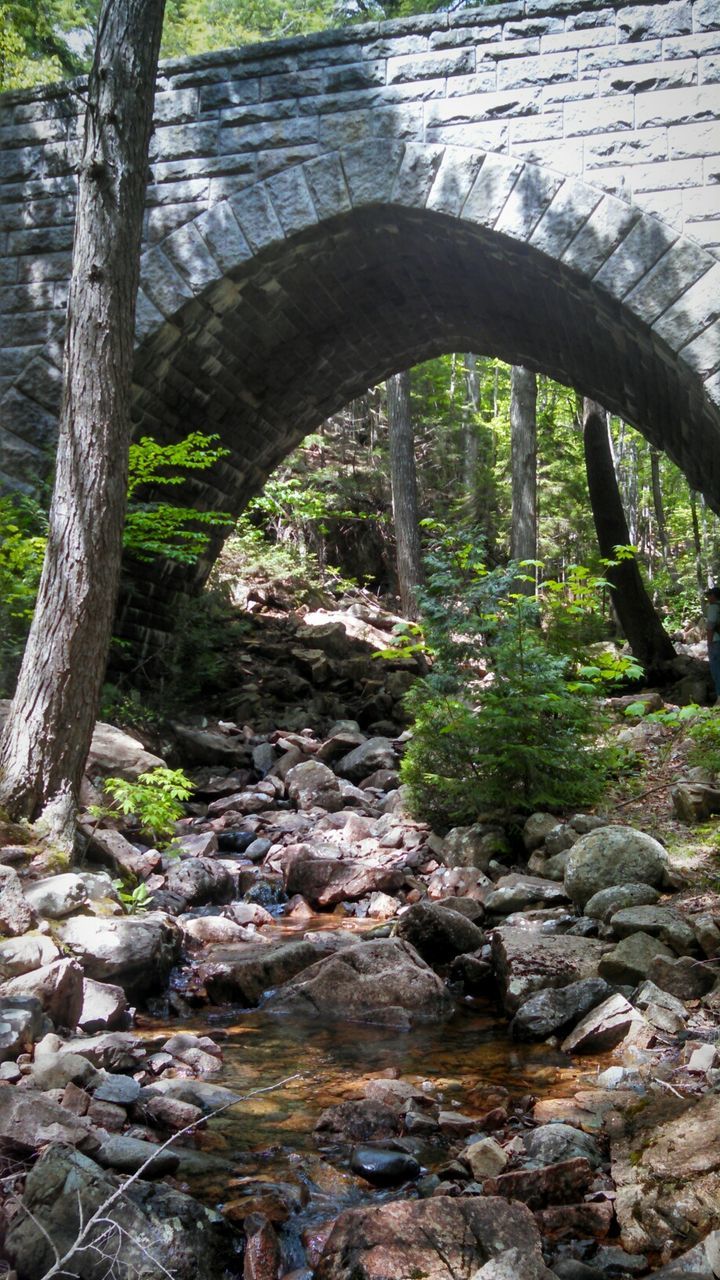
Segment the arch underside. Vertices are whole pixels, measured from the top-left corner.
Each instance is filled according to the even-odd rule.
[[[720,497],[719,413],[703,394],[703,386],[647,327],[598,286],[526,244],[442,214],[390,206],[374,206],[338,216],[264,252],[193,300],[138,351],[135,374],[134,415],[137,429],[167,441],[195,429],[217,432],[230,453],[205,479],[188,484],[185,499],[198,507],[239,513],[277,465],[310,432],[350,400],[392,372],[449,351],[468,350],[522,364],[577,389],[626,419],[683,468],[693,486]],[[162,614],[170,595],[197,585],[208,573],[210,558],[193,575],[168,565],[141,570],[142,611],[125,604],[124,632],[163,630]]]

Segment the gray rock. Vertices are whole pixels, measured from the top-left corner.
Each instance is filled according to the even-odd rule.
[[[638,932],[643,932],[664,942],[678,955],[697,954],[698,949],[694,931],[671,908],[653,905],[644,905],[624,908],[616,912],[610,919],[610,926],[620,940]]]
[[[37,924],[37,915],[34,908],[25,896],[20,879],[16,871],[10,866],[0,865],[0,933],[12,937],[21,936]]]
[[[585,979],[558,989],[548,989],[538,992],[521,1005],[510,1025],[511,1036],[519,1040],[543,1040],[554,1034],[562,1032],[578,1021],[610,995],[610,989],[603,977]]]
[[[595,939],[538,934],[519,929],[501,927],[494,930],[492,936],[492,955],[501,989],[503,1003],[507,1012],[512,1015],[533,994],[543,989],[564,987],[586,978],[597,978],[599,962],[607,947]]]
[[[234,1233],[218,1213],[203,1206],[190,1197],[161,1183],[155,1185],[142,1179],[127,1189],[108,1217],[122,1227],[122,1236],[103,1222],[89,1240],[105,1238],[104,1254],[109,1249],[117,1252],[112,1274],[119,1280],[132,1280],[159,1275],[172,1275],[173,1280],[213,1280],[224,1273],[228,1257],[234,1253]],[[78,1233],[80,1211],[86,1222],[119,1185],[118,1180],[80,1152],[55,1143],[41,1156],[27,1177],[23,1199],[29,1214],[17,1213],[7,1237],[7,1250],[21,1280],[44,1275],[55,1259],[50,1240],[61,1255],[70,1248]],[[72,1270],[79,1280],[99,1280],[98,1255],[91,1248],[73,1257]]]
[[[618,911],[629,907],[655,904],[660,898],[660,892],[651,886],[637,883],[631,883],[609,887],[596,892],[584,905],[584,915],[606,923]]]
[[[398,758],[391,740],[384,737],[373,737],[364,742],[339,760],[335,767],[337,773],[353,782],[361,782],[369,775],[380,769],[394,770],[397,766]]]
[[[199,969],[199,975],[207,991],[209,999],[216,1003],[242,1003],[246,1005],[256,1005],[265,993],[278,987],[318,961],[318,951],[310,941],[290,941],[270,944],[232,945],[213,949]]]
[[[560,823],[547,836],[545,842],[545,851],[548,858],[554,857],[564,852],[568,852],[580,838],[578,833],[568,824]]]
[[[122,1173],[132,1174],[144,1167],[143,1178],[158,1178],[175,1172],[179,1165],[179,1155],[171,1149],[161,1150],[159,1145],[125,1135],[109,1134],[102,1138],[100,1145],[94,1156],[99,1164]]]
[[[523,1162],[523,1168],[538,1168],[564,1161],[584,1157],[596,1169],[603,1161],[602,1153],[595,1139],[574,1126],[561,1123],[552,1123],[533,1130],[523,1136],[527,1158]]]
[[[582,837],[571,850],[565,877],[565,887],[569,897],[582,908],[601,889],[632,883],[644,883],[658,889],[664,885],[669,869],[667,853],[659,842],[642,832],[616,825],[609,825],[595,830]]]
[[[374,863],[367,860],[313,856],[313,850],[308,846],[300,846],[302,852],[294,858],[286,870],[286,889],[289,896],[298,894],[311,904],[322,909],[331,908],[345,901],[357,901],[374,892],[392,892],[402,886],[405,874],[398,867],[387,863]]]
[[[221,860],[195,857],[175,862],[166,870],[164,890],[180,899],[185,907],[201,905],[208,903],[223,903],[231,900],[235,887],[233,877]]]
[[[115,1030],[124,1027],[128,1019],[128,1002],[122,987],[112,984],[102,983],[86,977],[83,981],[83,994],[81,1011],[77,1021],[81,1030],[89,1034],[105,1030]]]
[[[636,932],[624,938],[613,950],[603,956],[599,964],[599,972],[608,982],[622,986],[636,986],[647,977],[652,961],[657,957],[674,960],[674,953],[660,940],[642,932]]]
[[[529,854],[542,845],[547,837],[558,825],[557,817],[549,813],[537,812],[529,817],[524,826],[522,836],[526,850]]]
[[[58,919],[69,915],[87,903],[89,895],[85,883],[79,875],[72,873],[64,873],[39,880],[29,885],[26,890],[26,897],[38,915],[52,919]]]
[[[39,1000],[44,1011],[56,1026],[74,1030],[78,1024],[83,1004],[83,973],[80,965],[75,960],[57,960],[51,964],[9,980],[0,986],[0,996],[34,996]]]
[[[93,1089],[93,1096],[98,1100],[117,1104],[123,1106],[130,1106],[136,1101],[140,1093],[141,1086],[132,1076],[119,1074],[106,1073],[100,1082]]]
[[[29,1051],[43,1033],[44,1027],[43,1009],[40,1001],[32,996],[8,995],[0,999],[0,1061],[14,1060],[22,1052]]]
[[[647,977],[657,986],[684,1001],[700,998],[708,993],[715,986],[716,974],[711,967],[689,957],[671,958],[658,954],[653,959],[647,971]]]
[[[167,916],[153,912],[141,918],[121,918],[103,919],[88,917],[76,917],[61,925],[58,932],[64,946],[80,961],[87,976],[99,981],[113,981],[125,990],[139,994],[160,989],[179,953],[181,932]]]
[[[98,1149],[99,1141],[92,1131],[89,1121],[84,1117],[75,1116],[59,1105],[33,1091],[26,1091],[3,1086],[0,1090],[0,1142],[4,1154],[13,1154],[23,1156],[33,1155],[40,1147],[50,1143],[64,1142],[91,1153]]]
[[[476,951],[485,943],[484,932],[464,914],[450,909],[441,904],[424,901],[415,904],[403,915],[398,924],[398,936],[408,941],[428,963],[448,961],[459,955]]]
[[[487,872],[490,861],[509,852],[509,844],[501,828],[479,823],[471,826],[452,828],[440,844],[439,857],[447,867],[474,867]]]
[[[96,722],[85,770],[87,776],[92,779],[99,777],[117,776],[130,780],[135,780],[143,773],[165,765],[163,759],[147,751],[141,742],[114,726],[101,722]]]
[[[414,1181],[420,1176],[421,1168],[417,1160],[411,1155],[405,1152],[383,1148],[359,1146],[353,1149],[350,1160],[350,1170],[376,1186],[395,1186],[408,1181]]]
[[[614,1047],[626,1036],[634,1022],[642,1022],[642,1017],[622,995],[616,994],[591,1011],[575,1027],[562,1043],[563,1051],[569,1053],[597,1053]]]
[[[542,904],[549,907],[566,904],[568,899],[564,887],[552,880],[548,880],[538,877],[512,874],[497,880],[495,890],[485,896],[484,905],[487,911],[492,914],[507,915],[516,911],[521,911],[533,904]]]
[[[288,795],[295,803],[299,809],[321,808],[329,812],[337,812],[345,806],[337,777],[328,766],[317,760],[309,760],[294,766],[288,772],[285,779]]]
[[[452,1002],[442,982],[408,943],[394,939],[380,939],[345,948],[318,962],[276,992],[265,1007],[272,1012],[297,1014],[350,1021],[373,1022],[404,1027],[416,1022],[435,1022],[443,1020],[452,1012]]]

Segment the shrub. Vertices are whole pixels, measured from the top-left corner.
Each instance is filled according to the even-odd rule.
[[[159,767],[151,771],[141,774],[135,782],[113,777],[104,780],[103,789],[113,802],[111,807],[94,807],[90,810],[96,817],[115,816],[118,812],[135,818],[142,833],[150,837],[154,843],[166,843],[174,835],[174,825],[184,814],[183,804],[192,794],[193,784],[183,771]]]

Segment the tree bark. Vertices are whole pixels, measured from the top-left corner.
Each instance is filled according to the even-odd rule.
[[[386,384],[388,408],[390,465],[393,514],[396,538],[396,560],[399,591],[403,615],[411,619],[417,616],[416,590],[421,580],[421,553],[413,425],[410,412],[410,377],[407,371],[389,377]]]
[[[613,462],[606,411],[596,402],[586,399],[583,404],[584,445],[589,493],[600,552],[607,560],[616,560],[615,547],[629,545],[629,532]],[[662,625],[643,583],[635,556],[618,561],[606,570],[606,575],[613,588],[612,600],[619,622],[634,656],[648,674],[659,671],[676,657],[674,648]]]
[[[0,746],[0,804],[14,816],[43,819],[42,828],[67,845],[73,836],[76,799],[97,712],[111,633],[119,578],[126,499],[134,325],[149,141],[164,0],[105,0],[100,17],[94,60],[89,79],[83,155],[80,172],[64,361],[64,390],[60,416],[56,478],[50,515],[49,538],[35,614],[10,714]]]
[[[477,367],[477,357],[471,353],[465,353],[464,360],[467,410],[465,415],[463,461],[465,504],[469,520],[473,525],[480,521],[480,507],[479,478],[478,473],[480,457],[478,429],[476,421],[480,405],[480,391]]]
[[[510,402],[512,502],[510,555],[513,560],[535,560],[537,551],[537,434],[536,413],[537,391],[536,374],[520,366],[513,366],[511,372],[511,397]],[[522,572],[531,580],[518,581],[514,589],[531,596],[535,593],[535,570],[529,568]]]

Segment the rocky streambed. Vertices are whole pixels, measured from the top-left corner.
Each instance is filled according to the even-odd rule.
[[[0,824],[0,1143],[4,1259],[19,1280],[57,1275],[266,1280],[393,1280],[397,1277],[552,1280],[651,1275],[716,1280],[720,1273],[720,1061],[718,1054],[720,903],[682,884],[661,843],[605,814],[536,815],[506,827],[489,821],[439,836],[408,817],[397,774],[403,734],[346,720],[312,731],[254,730],[232,722],[177,727],[175,749],[193,772],[196,791],[171,855],[146,848],[131,830],[86,823],[86,864],[69,870],[49,869],[22,829]],[[154,760],[137,741],[100,726],[89,761],[89,784],[107,772],[136,776]],[[151,894],[150,909],[126,915],[114,880],[132,877]]]

